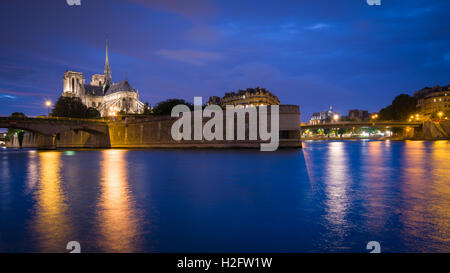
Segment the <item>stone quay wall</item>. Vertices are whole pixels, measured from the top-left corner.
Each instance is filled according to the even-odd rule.
[[[258,133],[258,140],[249,140],[249,124],[247,115],[245,126],[246,140],[236,140],[237,136],[237,118],[234,119],[234,140],[230,141],[225,140],[226,136],[225,111],[223,129],[224,135],[223,140],[216,140],[210,141],[204,140],[185,140],[177,141],[172,138],[171,133],[172,124],[179,118],[173,118],[169,116],[157,117],[121,117],[116,120],[112,120],[108,122],[108,134],[104,134],[82,131],[84,130],[73,130],[62,132],[56,135],[48,136],[37,133],[29,132],[25,132],[21,147],[28,148],[129,148],[256,148],[260,149],[260,144],[269,141],[262,141],[259,137]],[[300,115],[299,107],[294,105],[280,105],[279,130],[279,148],[301,148]],[[7,147],[20,147],[18,137],[14,136],[13,140],[7,143]],[[191,113],[192,139],[194,129],[193,113]],[[270,125],[270,110],[267,116],[269,125],[267,130],[271,130]],[[202,118],[203,125],[211,118]]]

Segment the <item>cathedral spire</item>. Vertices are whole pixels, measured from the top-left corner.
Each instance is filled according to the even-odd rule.
[[[108,40],[106,40],[106,57],[104,70],[105,80],[105,85],[111,85],[112,81],[111,76],[111,69],[109,63],[108,45]]]

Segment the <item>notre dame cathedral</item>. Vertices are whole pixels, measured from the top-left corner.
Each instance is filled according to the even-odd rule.
[[[85,79],[82,73],[68,70],[64,73],[63,82],[63,96],[79,97],[84,104],[88,107],[92,107],[98,110],[102,116],[113,116],[120,112],[139,114],[144,112],[144,104],[139,99],[138,91],[133,88],[126,79],[116,83],[112,83],[111,70],[109,63],[108,48],[108,43],[106,43],[106,57],[104,70],[104,74],[94,74],[91,78],[90,84],[85,84]]]

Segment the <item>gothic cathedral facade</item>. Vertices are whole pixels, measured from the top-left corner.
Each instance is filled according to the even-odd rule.
[[[106,43],[106,57],[104,70],[104,74],[94,74],[91,78],[90,84],[85,84],[85,79],[82,72],[71,71],[69,70],[64,73],[63,82],[63,96],[79,97],[83,103],[88,107],[92,107],[98,110],[102,117],[107,116],[114,116],[119,113],[140,114],[144,112],[144,105],[139,99],[138,91],[132,87],[126,79],[122,81],[114,83],[112,82],[111,73],[111,69],[109,64],[108,47],[108,43]]]

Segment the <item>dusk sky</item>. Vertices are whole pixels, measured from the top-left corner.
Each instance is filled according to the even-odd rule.
[[[374,112],[388,105],[397,94],[413,92],[426,86],[445,85],[450,84],[450,1],[411,0],[407,1],[381,0],[382,6],[369,6],[365,0],[283,1],[217,1],[195,0],[185,1],[163,0],[151,1],[139,0],[119,1],[81,0],[81,6],[68,6],[65,0],[45,1],[12,1],[2,1],[0,12],[0,115],[7,115],[17,111],[30,115],[46,114],[45,99],[56,101],[62,92],[62,77],[66,70],[82,71],[88,84],[93,73],[103,73],[105,54],[105,38],[109,39],[110,62],[113,82],[123,80],[126,72],[129,81],[139,92],[141,101],[153,104],[169,98],[182,98],[193,102],[193,96],[202,96],[204,103],[210,95],[222,96],[226,92],[258,86],[266,88],[278,96],[282,104],[295,104],[300,106],[303,122],[308,121],[312,113],[325,110],[331,105],[344,115],[350,109],[364,109]]]

